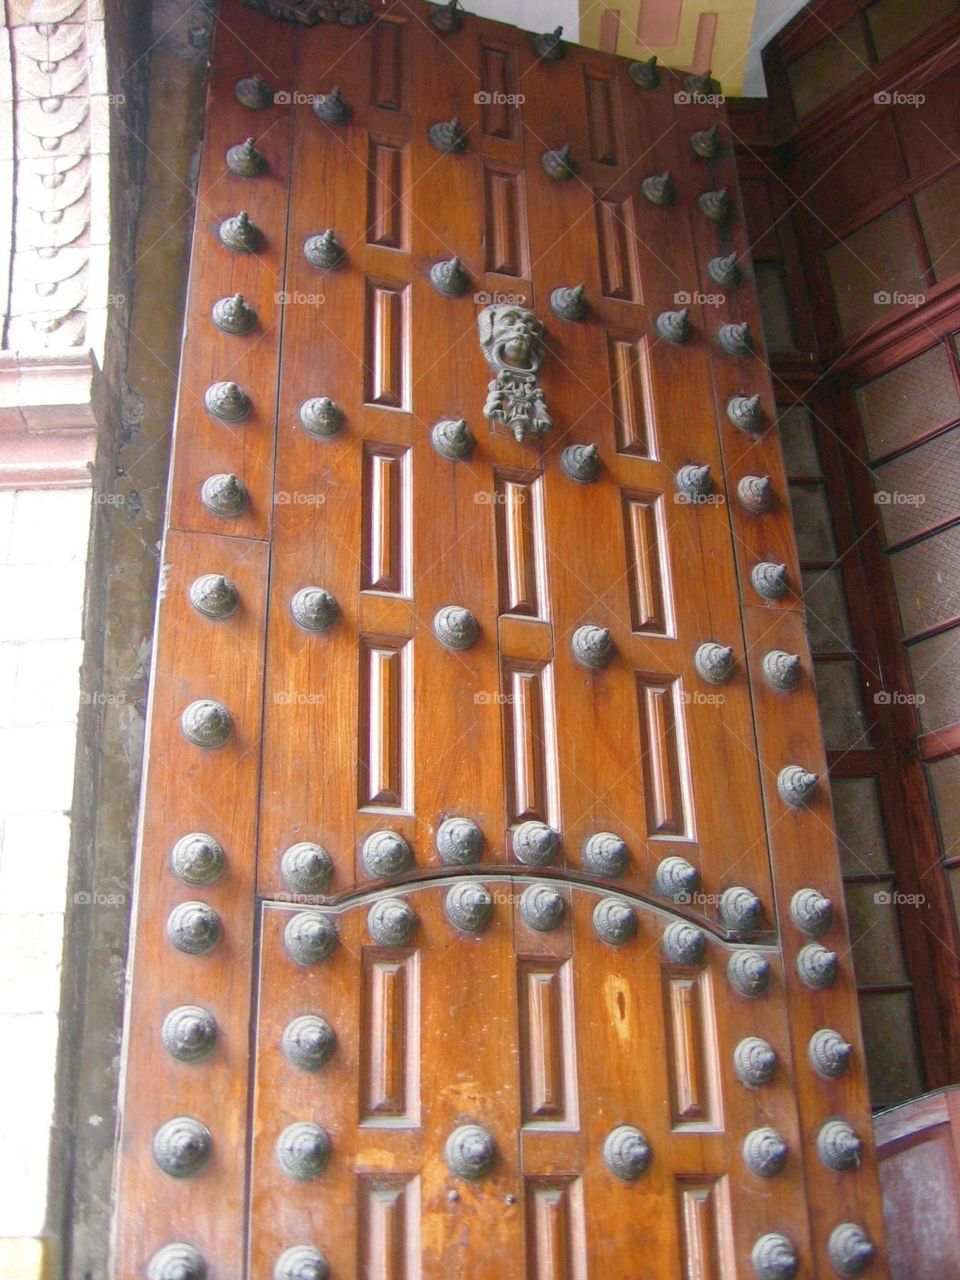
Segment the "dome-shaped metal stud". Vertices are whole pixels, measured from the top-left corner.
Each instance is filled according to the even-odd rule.
[[[726,412],[729,421],[737,428],[746,432],[757,432],[763,427],[764,419],[760,396],[757,394],[752,396],[733,396],[727,401]]]
[[[285,1058],[292,1066],[305,1071],[317,1071],[329,1061],[336,1049],[337,1043],[336,1034],[326,1020],[318,1016],[307,1014],[292,1019],[285,1027],[281,1039],[281,1049]]]
[[[313,103],[313,110],[317,117],[329,125],[342,125],[347,123],[352,115],[352,109],[343,97],[339,87],[333,87],[329,93],[317,95]]]
[[[779,772],[777,780],[777,789],[784,802],[795,807],[801,805],[810,798],[818,784],[819,776],[808,771],[797,765],[788,765]]]
[[[721,188],[715,191],[709,191],[702,193],[698,199],[698,206],[701,212],[711,221],[717,224],[722,224],[730,217],[731,207],[729,196],[726,190]]]
[[[322,587],[308,586],[297,591],[290,602],[291,614],[298,625],[309,631],[322,632],[333,626],[340,616],[339,606],[332,594]]]
[[[288,889],[295,893],[309,895],[321,895],[325,893],[333,874],[334,864],[329,852],[317,843],[302,841],[289,846],[281,856],[281,875]]]
[[[367,875],[378,879],[396,876],[407,870],[412,865],[413,857],[410,846],[403,836],[396,832],[388,830],[379,830],[371,833],[364,839],[361,850],[361,859]]]
[[[496,1157],[496,1143],[491,1133],[482,1126],[475,1124],[467,1124],[458,1127],[449,1135],[445,1145],[444,1154],[447,1167],[455,1177],[471,1180],[479,1179],[489,1172]]]
[[[241,421],[251,413],[252,402],[249,396],[237,383],[230,381],[219,381],[210,385],[204,393],[204,404],[207,412],[219,420],[231,423]]]
[[[679,493],[691,501],[695,502],[704,498],[711,493],[713,486],[710,467],[707,463],[701,466],[688,464],[681,467],[676,474],[676,486]]]
[[[225,866],[225,854],[222,846],[213,836],[202,832],[192,832],[181,837],[174,845],[171,851],[171,869],[180,880],[191,885],[207,885],[216,881],[223,873]]]
[[[189,589],[189,599],[193,608],[206,617],[213,620],[222,620],[231,616],[237,609],[239,602],[239,592],[235,582],[221,574],[203,574],[193,581]]]
[[[837,1171],[847,1171],[859,1167],[864,1143],[853,1128],[842,1119],[834,1118],[825,1122],[818,1133],[817,1142],[817,1149],[820,1159],[827,1167]]]
[[[735,1047],[733,1061],[736,1074],[741,1083],[748,1087],[755,1088],[767,1083],[773,1078],[777,1065],[777,1055],[771,1045],[760,1037],[750,1036],[740,1041]]]
[[[601,669],[607,667],[615,654],[615,647],[608,629],[589,624],[576,629],[571,639],[571,647],[575,658],[582,666],[593,669]]]
[[[789,592],[788,572],[786,564],[770,562],[758,562],[751,571],[751,583],[757,594],[766,599],[775,600],[784,598]]]
[[[327,959],[336,947],[337,937],[335,926],[327,916],[318,911],[306,910],[293,915],[284,929],[284,946],[289,958],[302,967],[310,967]]]
[[[790,916],[795,926],[803,932],[816,937],[827,931],[831,926],[833,919],[833,905],[831,900],[815,889],[807,887],[796,891],[791,900],[790,909]]]
[[[550,179],[554,181],[563,181],[573,178],[577,172],[577,166],[572,157],[572,147],[568,144],[560,148],[546,150],[541,157],[541,167]]]
[[[378,945],[386,947],[404,947],[409,945],[416,933],[419,923],[419,919],[412,907],[402,899],[393,897],[385,897],[377,900],[368,911],[367,920],[367,928],[371,937]]]
[[[430,11],[429,20],[436,30],[445,35],[455,34],[461,30],[464,24],[464,13],[459,0],[449,0],[449,2],[433,6]]]
[[[201,489],[201,502],[210,513],[221,517],[232,518],[242,514],[248,506],[249,496],[243,483],[236,475],[228,473],[220,473],[208,477],[203,483]]]
[[[325,1129],[316,1123],[302,1121],[293,1123],[284,1129],[277,1140],[275,1150],[277,1161],[283,1171],[290,1177],[299,1181],[308,1181],[320,1175],[325,1169],[331,1154],[330,1138]]]
[[[721,286],[732,287],[739,283],[741,277],[737,253],[717,256],[708,260],[707,267],[708,274],[713,281]]]
[[[256,324],[256,313],[246,302],[242,294],[236,294],[219,299],[214,305],[211,311],[211,317],[215,326],[223,332],[234,335],[243,336],[250,333]]]
[[[346,257],[346,251],[335,235],[334,230],[329,228],[319,234],[308,237],[305,242],[303,248],[304,255],[309,263],[316,268],[323,271],[336,269],[342,264]]]
[[[815,1071],[824,1078],[838,1078],[846,1072],[853,1049],[835,1029],[821,1028],[814,1032],[809,1042],[808,1049],[809,1060]]]
[[[536,820],[528,820],[515,827],[512,833],[512,844],[513,852],[518,861],[529,866],[539,866],[549,864],[554,858],[559,840],[559,834],[546,824]]]
[[[600,474],[601,466],[597,445],[591,444],[575,444],[563,449],[561,456],[561,467],[570,478],[579,483],[586,484],[594,482]]]
[[[736,357],[748,356],[752,349],[752,342],[748,322],[741,323],[730,323],[722,325],[716,333],[716,343],[724,353]]]
[[[604,1142],[603,1159],[611,1173],[620,1179],[628,1182],[635,1181],[649,1168],[652,1158],[651,1146],[640,1129],[630,1125],[619,1125],[610,1132]]]
[[[178,950],[186,954],[203,955],[212,950],[220,940],[222,930],[220,918],[214,909],[202,901],[186,901],[175,906],[168,916],[166,931],[169,942]]]
[[[796,967],[798,975],[806,986],[813,990],[822,990],[831,987],[836,979],[838,968],[838,957],[836,953],[817,943],[810,943],[802,947],[797,956]]]
[[[750,1255],[752,1268],[758,1280],[791,1280],[797,1273],[799,1264],[796,1251],[791,1241],[780,1233],[767,1233],[756,1240]]]
[[[690,145],[695,155],[700,158],[709,160],[717,157],[721,149],[721,143],[718,126],[714,125],[707,129],[696,131],[690,136]]]
[[[664,954],[671,963],[683,966],[689,966],[701,963],[706,953],[707,938],[702,930],[693,925],[680,921],[673,921],[665,928],[662,940]]]
[[[147,1271],[147,1280],[207,1280],[208,1274],[207,1264],[201,1253],[191,1245],[181,1242],[175,1242],[164,1246],[153,1255],[148,1264]]]
[[[258,75],[239,79],[235,85],[235,94],[238,101],[247,108],[253,110],[262,110],[274,104],[274,91],[266,81]]]
[[[450,923],[459,931],[472,934],[481,932],[489,925],[493,911],[493,898],[489,891],[483,884],[469,880],[459,882],[450,888],[445,897],[444,904],[445,913]]]
[[[684,86],[688,94],[694,99],[720,94],[721,85],[713,78],[710,69],[700,73],[691,72],[684,77]]]
[[[765,654],[762,663],[763,674],[768,684],[781,691],[791,691],[797,688],[801,673],[801,661],[799,655],[780,650],[772,650]]]
[[[769,988],[771,967],[768,959],[759,952],[742,950],[738,950],[731,955],[727,967],[728,980],[739,995],[749,998],[755,998],[764,994]]]
[[[429,140],[432,146],[438,151],[445,154],[452,154],[464,152],[467,146],[467,137],[461,126],[459,118],[455,117],[448,121],[437,122],[429,126],[427,131]]]
[[[183,734],[190,742],[204,749],[216,749],[228,742],[233,732],[233,722],[231,714],[223,704],[212,699],[199,699],[188,705],[181,714],[181,726]]]
[[[154,1136],[153,1153],[155,1162],[164,1173],[176,1178],[189,1178],[200,1172],[208,1164],[212,1151],[212,1136],[208,1128],[200,1121],[188,1116],[178,1116],[169,1120],[159,1127]]]
[[[218,237],[222,245],[233,252],[247,254],[256,253],[262,246],[264,238],[261,229],[251,220],[247,212],[243,211],[236,215],[228,217],[220,223]]]
[[[446,648],[458,651],[467,650],[473,647],[479,639],[480,629],[476,618],[470,610],[462,606],[448,605],[438,610],[433,621],[433,630],[437,638]]]
[[[551,886],[541,884],[529,885],[521,895],[520,906],[521,915],[529,926],[539,932],[547,932],[557,928],[563,921],[566,909],[564,899],[560,892]]]
[[[688,342],[692,333],[688,307],[677,310],[668,310],[657,315],[655,322],[656,333],[664,340],[676,345],[681,345]]]
[[[593,927],[596,934],[602,941],[614,946],[624,945],[637,936],[638,922],[636,911],[626,902],[618,898],[609,897],[602,899],[597,903],[593,913]]]
[[[301,427],[312,435],[319,438],[329,438],[338,434],[344,426],[345,416],[343,409],[329,397],[312,397],[302,402],[298,410],[298,419]]]
[[[436,452],[446,458],[457,461],[471,457],[475,443],[466,421],[462,419],[442,419],[435,424],[431,430],[431,441]]]
[[[227,151],[225,157],[228,168],[236,175],[246,178],[252,178],[261,174],[266,168],[267,164],[266,157],[256,146],[253,138],[249,137],[243,142],[230,147]]]
[[[582,849],[582,861],[585,869],[596,875],[606,877],[618,877],[624,874],[629,864],[629,849],[621,837],[611,832],[596,832],[585,838]]]
[[[576,286],[562,286],[553,290],[550,297],[550,305],[553,312],[560,318],[574,322],[582,321],[588,313],[589,308],[585,298],[585,286],[581,284]]]
[[[454,257],[448,260],[442,260],[435,263],[429,269],[429,280],[436,291],[445,296],[458,297],[463,296],[470,286],[470,278],[465,270],[459,257]]]
[[[745,1138],[742,1147],[744,1161],[751,1172],[760,1177],[771,1178],[782,1172],[788,1156],[788,1146],[782,1136],[770,1126],[763,1126],[750,1131]]]
[[[324,1255],[311,1245],[299,1245],[286,1250],[276,1262],[273,1272],[273,1280],[328,1280],[330,1272],[328,1263]]]
[[[763,910],[761,900],[755,893],[745,886],[730,886],[721,893],[718,909],[719,917],[725,928],[733,932],[752,932],[758,930],[762,925]]]
[[[469,818],[456,816],[445,819],[439,826],[436,835],[436,846],[442,862],[446,865],[469,865],[481,861],[485,846],[483,834],[479,826]]]
[[[651,55],[648,59],[633,62],[628,65],[628,74],[635,84],[643,90],[653,90],[659,86],[660,78],[657,64],[658,60],[656,55]]]
[[[677,855],[672,855],[663,859],[658,865],[655,878],[656,889],[660,894],[676,903],[689,903],[693,895],[700,887],[700,872],[687,860]]]
[[[695,652],[694,658],[696,670],[702,678],[711,684],[720,685],[726,682],[731,678],[734,668],[734,653],[731,647],[712,641],[700,645]]]
[[[642,180],[641,189],[643,196],[653,205],[663,207],[673,204],[676,198],[676,187],[670,171],[666,171],[660,175],[651,175]]]
[[[757,476],[749,475],[742,478],[737,484],[737,498],[743,508],[753,514],[762,514],[770,510],[773,503],[773,491],[771,478],[767,476]]]
[[[160,1035],[165,1050],[177,1061],[188,1063],[196,1062],[208,1056],[215,1046],[218,1032],[216,1021],[212,1014],[204,1008],[193,1005],[182,1005],[170,1011],[162,1023]]]
[[[562,38],[563,27],[559,26],[551,32],[533,35],[532,42],[534,51],[540,59],[550,61],[558,61],[564,58],[566,53],[566,46]]]
[[[858,1276],[865,1270],[875,1255],[875,1249],[863,1228],[853,1222],[844,1222],[835,1227],[831,1233],[828,1243],[828,1253],[835,1271],[842,1276]]]

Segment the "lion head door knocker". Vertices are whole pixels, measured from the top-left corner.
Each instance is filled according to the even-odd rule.
[[[539,437],[552,428],[553,422],[544,402],[544,396],[538,382],[539,372],[545,353],[543,324],[532,311],[510,304],[494,304],[483,308],[478,318],[480,344],[486,359],[495,376],[489,384],[483,415],[492,422],[500,422],[510,429],[519,443],[528,436]]]

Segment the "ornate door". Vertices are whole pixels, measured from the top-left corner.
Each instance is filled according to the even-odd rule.
[[[115,1246],[116,1280],[428,1280],[442,1276],[536,1280],[721,1280],[886,1273],[865,1077],[831,819],[783,474],[729,138],[715,86],[407,0],[367,13],[365,4],[225,4],[211,73],[157,632],[126,1049]],[[357,17],[357,25],[276,21],[281,11]]]

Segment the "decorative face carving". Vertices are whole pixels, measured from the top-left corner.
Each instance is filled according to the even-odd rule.
[[[480,343],[488,363],[493,370],[522,374],[531,374],[538,372],[544,356],[544,327],[533,312],[515,305],[505,304],[492,304],[483,309],[478,318]]]

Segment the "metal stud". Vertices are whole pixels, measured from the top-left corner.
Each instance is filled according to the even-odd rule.
[[[485,845],[483,834],[479,826],[469,818],[455,816],[446,819],[439,825],[436,835],[436,846],[442,862],[446,865],[468,865],[481,861]]]
[[[409,945],[416,933],[420,920],[411,906],[402,899],[394,897],[384,897],[377,900],[371,907],[367,916],[367,928],[374,941],[381,946],[390,947],[404,947]]]
[[[493,897],[484,885],[473,881],[460,881],[449,889],[444,902],[445,913],[450,923],[459,931],[472,934],[480,933],[489,925],[493,912]]]
[[[277,1261],[273,1271],[273,1280],[328,1280],[330,1272],[328,1263],[324,1255],[311,1245],[299,1245],[284,1251]]]
[[[188,1116],[178,1116],[169,1120],[159,1127],[154,1136],[153,1149],[154,1159],[159,1168],[169,1176],[177,1178],[189,1178],[200,1172],[208,1164],[212,1151],[212,1136],[208,1128],[200,1121]]]
[[[213,836],[202,832],[193,832],[182,836],[171,849],[171,869],[180,880],[191,885],[207,885],[213,883],[222,875],[225,865],[225,856],[223,848]]]
[[[147,1280],[207,1280],[208,1270],[206,1261],[200,1252],[185,1242],[174,1242],[160,1248],[151,1258],[147,1268]]]
[[[308,1181],[320,1175],[325,1169],[331,1154],[330,1138],[325,1129],[316,1123],[301,1121],[287,1126],[277,1139],[275,1150],[277,1161],[283,1171],[290,1177],[298,1181]]]
[[[222,930],[220,918],[214,909],[204,902],[191,900],[177,904],[169,914],[166,925],[166,932],[169,942],[178,950],[189,955],[203,955],[212,950],[220,940]]]
[[[301,967],[310,967],[327,959],[336,947],[337,937],[335,926],[325,914],[315,910],[305,910],[292,915],[284,930],[284,946],[289,957]]]
[[[820,777],[796,765],[789,765],[779,771],[777,782],[777,789],[784,802],[794,807],[801,805],[808,800],[816,788]]]
[[[235,85],[235,95],[240,103],[251,110],[261,110],[274,104],[274,91],[264,79],[258,75],[239,79]]]
[[[477,619],[469,609],[454,605],[447,605],[438,610],[433,621],[433,630],[437,638],[446,648],[457,651],[469,650],[478,642],[480,629]]]
[[[698,199],[698,205],[702,213],[711,221],[717,224],[723,224],[730,215],[730,202],[727,190],[722,188],[715,191],[709,191],[702,193]]]
[[[843,1119],[834,1118],[826,1121],[819,1131],[817,1139],[817,1149],[820,1159],[827,1167],[837,1171],[847,1171],[859,1167],[864,1144],[854,1129]]]
[[[700,73],[689,73],[684,80],[684,85],[687,92],[694,99],[713,96],[719,94],[721,86],[712,76],[711,70]]]
[[[815,937],[819,936],[830,928],[833,918],[833,905],[830,899],[812,888],[802,888],[793,895],[789,909],[791,918],[795,926],[803,932]]]
[[[717,344],[723,352],[731,356],[740,357],[748,355],[752,349],[752,342],[748,322],[741,323],[730,323],[722,325],[716,333],[716,340]]]
[[[208,1056],[215,1046],[218,1032],[216,1021],[212,1014],[204,1008],[193,1005],[182,1005],[170,1011],[162,1023],[160,1035],[165,1050],[177,1061],[188,1063],[196,1062]]]
[[[337,1045],[336,1034],[326,1020],[318,1016],[307,1014],[292,1019],[285,1027],[281,1039],[281,1049],[287,1061],[298,1069],[311,1072],[319,1070],[332,1057]]]
[[[614,946],[624,945],[636,937],[638,930],[638,921],[636,912],[628,903],[618,898],[609,897],[600,899],[593,912],[593,927],[596,934],[602,941]]]
[[[232,518],[242,514],[248,505],[249,497],[246,489],[239,477],[230,473],[220,473],[208,477],[201,486],[201,501],[205,508],[213,514],[221,517]]]
[[[536,820],[528,820],[515,827],[512,833],[512,846],[514,854],[518,861],[529,866],[539,866],[548,864],[553,860],[559,841],[559,834],[546,824]]]
[[[234,582],[223,575],[210,573],[202,575],[193,581],[189,589],[190,602],[194,609],[211,620],[222,620],[232,615],[237,609],[239,602],[239,592]]]
[[[582,849],[582,859],[584,867],[595,875],[606,877],[618,877],[624,875],[629,863],[629,852],[626,844],[621,837],[611,832],[596,832],[585,838]]]
[[[335,87],[327,94],[316,95],[313,105],[313,109],[318,118],[328,124],[335,125],[342,125],[347,123],[352,115],[352,108],[343,97],[339,87]]]
[[[769,562],[758,562],[751,571],[751,584],[758,595],[769,600],[776,600],[784,598],[789,592],[789,585],[786,565]]]
[[[548,177],[555,181],[561,181],[573,178],[577,172],[577,166],[572,157],[572,147],[567,144],[560,148],[546,150],[541,157],[541,166]]]
[[[736,1074],[741,1083],[750,1088],[754,1088],[767,1083],[773,1078],[777,1065],[777,1055],[771,1045],[761,1037],[749,1036],[740,1041],[735,1047],[733,1060]]]
[[[344,410],[329,397],[313,397],[301,402],[298,411],[298,419],[302,428],[317,438],[330,438],[339,433],[343,427],[345,420]]]
[[[241,293],[219,299],[214,305],[211,311],[212,320],[216,327],[226,333],[239,336],[249,334],[256,324],[256,313],[246,302]]]
[[[551,886],[540,884],[534,884],[525,889],[520,899],[520,909],[522,917],[530,927],[539,932],[548,932],[557,928],[563,921],[566,909],[564,899],[560,892]]]
[[[462,460],[471,456],[475,442],[466,421],[462,419],[444,419],[437,422],[431,430],[431,439],[434,449],[442,456],[452,460]]]
[[[811,1037],[808,1047],[809,1060],[815,1071],[824,1078],[836,1078],[842,1076],[847,1070],[853,1047],[835,1030],[828,1028],[819,1028]]]
[[[309,631],[320,632],[327,630],[336,622],[340,615],[339,605],[331,593],[322,587],[309,586],[299,589],[292,598],[290,607],[292,616],[298,625]]]
[[[771,967],[767,958],[759,952],[744,950],[737,950],[730,957],[727,968],[728,979],[738,994],[750,998],[755,998],[765,993],[769,987]]]
[[[750,1256],[752,1266],[758,1280],[791,1280],[796,1275],[799,1264],[796,1251],[791,1241],[784,1234],[771,1232],[759,1237],[754,1245]]]
[[[563,28],[561,24],[551,32],[534,35],[532,42],[534,51],[540,59],[548,61],[560,61],[566,56],[566,46],[562,38]]]
[[[237,422],[246,418],[252,410],[252,402],[249,396],[235,381],[220,381],[209,385],[204,394],[204,404],[208,413],[222,421],[229,422]]]
[[[695,666],[700,676],[709,683],[720,686],[731,678],[734,668],[734,650],[730,647],[711,641],[698,646],[694,656]]]
[[[865,1270],[875,1255],[875,1248],[863,1228],[853,1222],[844,1222],[835,1227],[831,1233],[828,1243],[828,1253],[835,1271],[842,1276],[857,1276]]]
[[[216,749],[226,744],[233,734],[233,722],[231,714],[223,704],[213,699],[201,699],[193,702],[184,709],[181,716],[181,726],[184,736],[196,746],[206,749]]]
[[[645,198],[653,205],[663,207],[673,204],[676,198],[676,186],[669,171],[665,171],[662,175],[650,175],[641,182],[641,191]]]
[[[288,889],[297,894],[320,895],[325,893],[333,874],[334,864],[329,852],[317,843],[302,841],[289,846],[283,853],[280,866],[282,878]]]
[[[658,60],[656,55],[651,55],[648,59],[632,62],[628,67],[628,74],[635,84],[643,90],[653,90],[659,86],[660,78],[657,64]]]
[[[453,297],[459,297],[465,294],[470,286],[470,278],[462,265],[460,258],[456,256],[448,260],[442,260],[435,263],[429,268],[429,280],[436,291],[443,295]]]
[[[658,865],[655,878],[656,889],[660,894],[676,903],[690,903],[693,893],[700,888],[700,872],[687,860],[677,855],[672,855],[663,859]]]
[[[325,271],[338,268],[346,258],[346,251],[337,239],[333,229],[328,229],[321,233],[307,238],[304,244],[303,252],[308,262],[317,269]]]
[[[565,448],[561,455],[561,467],[568,476],[579,483],[586,484],[594,482],[600,474],[601,466],[598,449],[595,444],[575,444]]]
[[[760,1177],[771,1178],[781,1173],[785,1166],[788,1154],[788,1146],[782,1136],[770,1126],[761,1126],[748,1133],[744,1140],[742,1147],[744,1161],[751,1172]]]
[[[220,223],[218,234],[220,242],[232,252],[247,254],[258,252],[263,243],[263,232],[250,218],[246,211],[242,211],[236,215],[228,217]]]
[[[440,32],[445,35],[454,34],[462,29],[464,22],[464,13],[458,0],[449,0],[449,3],[439,4],[432,7],[429,18],[432,25]]]
[[[763,427],[764,418],[760,396],[738,396],[730,397],[726,406],[726,413],[729,421],[738,429],[748,432],[757,432]]]
[[[467,146],[467,138],[458,117],[454,117],[449,121],[436,122],[428,127],[428,139],[436,150],[445,154],[452,154],[464,152]]]
[[[780,650],[772,650],[765,654],[762,663],[762,670],[765,679],[772,687],[782,691],[791,691],[797,688],[801,673],[801,661],[799,655]]]
[[[796,966],[798,975],[806,986],[813,990],[822,990],[831,987],[836,979],[838,968],[838,957],[836,953],[817,943],[809,943],[802,947],[797,955]]]
[[[707,941],[706,936],[702,930],[695,926],[682,921],[672,921],[663,932],[662,944],[665,956],[672,963],[684,966],[690,966],[700,963],[705,956]]]
[[[562,286],[553,290],[550,297],[550,306],[554,313],[560,318],[574,322],[583,320],[588,313],[589,309],[585,299],[585,286],[581,284],[576,286]]]
[[[629,1182],[637,1180],[649,1167],[652,1159],[652,1151],[650,1145],[641,1130],[632,1125],[620,1125],[613,1129],[608,1135],[604,1143],[603,1154],[604,1161],[610,1171],[621,1180]]]
[[[740,885],[728,887],[721,893],[718,909],[720,920],[728,930],[735,932],[753,932],[760,928],[762,922],[763,910],[760,898],[749,888]]]
[[[444,1152],[446,1164],[453,1176],[469,1180],[476,1180],[482,1177],[490,1170],[496,1157],[496,1143],[491,1133],[482,1126],[475,1124],[468,1124],[457,1127],[448,1137]]]
[[[575,658],[583,666],[593,669],[602,669],[609,665],[615,653],[615,648],[608,629],[589,624],[576,629],[571,640],[571,647]]]
[[[379,879],[399,875],[411,866],[413,859],[411,848],[403,836],[396,832],[388,830],[379,830],[371,833],[364,839],[361,850],[361,858],[365,871],[369,876]]]
[[[676,484],[678,492],[692,502],[696,502],[708,496],[713,488],[710,465],[706,464],[700,466],[692,464],[688,464],[681,467],[676,474]]]
[[[753,514],[762,514],[768,511],[773,503],[773,490],[770,476],[757,476],[749,475],[742,477],[737,486],[737,496],[740,503],[745,509]]]
[[[657,315],[655,322],[655,327],[659,336],[666,341],[676,345],[681,345],[688,342],[692,333],[688,307],[677,310],[668,310]]]
[[[227,150],[225,158],[228,167],[235,175],[247,178],[252,178],[261,174],[265,169],[267,164],[266,157],[256,146],[251,136],[242,143],[232,146]]]
[[[740,271],[738,263],[738,256],[735,252],[728,255],[717,256],[709,260],[707,264],[707,270],[710,277],[717,284],[728,287],[734,287],[740,280]]]
[[[695,155],[700,158],[709,160],[717,157],[721,149],[718,125],[714,125],[707,129],[694,132],[690,137],[690,145]]]

